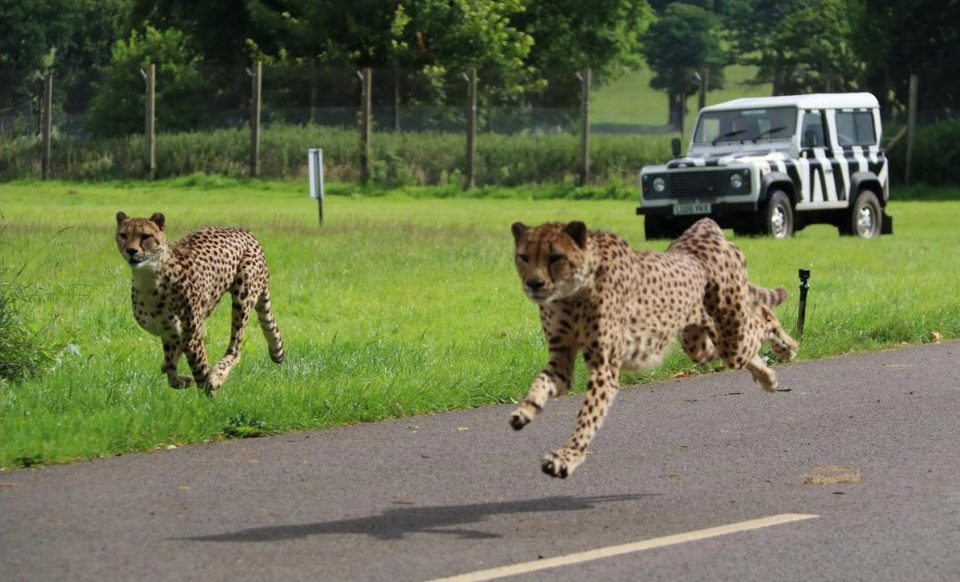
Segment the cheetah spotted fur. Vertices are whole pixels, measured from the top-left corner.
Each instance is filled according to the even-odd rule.
[[[161,371],[167,375],[169,384],[172,388],[186,388],[193,382],[209,394],[223,385],[232,369],[239,362],[242,339],[252,309],[256,310],[261,328],[267,340],[271,359],[278,364],[284,359],[282,340],[272,312],[268,287],[269,276],[262,246],[248,231],[231,228],[206,228],[196,231],[177,243],[167,243],[164,214],[156,213],[149,218],[131,218],[120,211],[117,216],[116,242],[120,253],[132,268],[132,300],[134,316],[141,328],[162,339],[164,357]],[[204,346],[205,321],[228,290],[232,296],[232,330],[229,345],[223,358],[210,368]],[[181,355],[185,356],[193,376],[176,373]]]
[[[539,306],[541,322],[549,347],[549,361],[532,384],[523,402],[510,416],[510,426],[519,431],[542,411],[548,399],[562,395],[571,386],[576,355],[582,351],[588,372],[586,394],[572,435],[562,448],[546,454],[540,463],[544,472],[555,477],[567,478],[583,462],[588,445],[596,434],[618,390],[620,369],[642,369],[658,364],[676,337],[691,360],[701,364],[718,359],[731,369],[748,369],[761,387],[772,392],[778,387],[776,375],[758,353],[765,339],[780,360],[793,359],[799,344],[784,331],[771,308],[785,301],[786,290],[760,288],[748,283],[745,257],[738,247],[726,240],[721,229],[711,219],[702,219],[689,228],[664,252],[635,251],[613,234],[589,231],[583,222],[553,223],[532,227],[514,222],[515,262],[526,295]]]

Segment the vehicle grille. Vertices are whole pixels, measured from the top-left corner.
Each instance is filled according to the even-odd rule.
[[[681,197],[686,196],[715,196],[723,194],[724,178],[724,172],[718,171],[701,171],[697,172],[670,173],[670,192],[675,196]]]

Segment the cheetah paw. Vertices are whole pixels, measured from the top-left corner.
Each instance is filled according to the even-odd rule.
[[[762,375],[754,378],[757,383],[767,392],[776,392],[779,386],[778,380],[772,372],[768,375]]]
[[[510,425],[513,429],[518,431],[522,429],[533,420],[542,409],[534,404],[526,401],[511,414],[509,419]]]
[[[168,377],[168,383],[171,388],[176,389],[183,389],[188,387],[193,383],[193,379],[190,375],[180,374],[173,377]]]
[[[553,477],[566,478],[571,475],[575,470],[584,460],[584,453],[564,448],[545,454],[541,461],[541,467],[543,472]]]

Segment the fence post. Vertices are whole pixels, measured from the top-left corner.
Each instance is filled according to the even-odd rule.
[[[466,163],[466,180],[465,189],[469,190],[475,187],[476,134],[477,108],[477,72],[476,67],[470,67],[467,76],[468,103],[467,110],[467,140]]]
[[[916,128],[916,121],[918,90],[918,74],[911,74],[909,82],[908,123],[906,160],[905,175],[905,184],[909,186],[911,179],[911,170]]]
[[[704,68],[699,71],[700,81],[699,89],[698,110],[703,109],[706,105],[706,101],[709,79],[709,69]]]
[[[140,70],[141,74],[145,80],[146,86],[145,113],[145,169],[147,177],[152,180],[155,176],[155,80],[156,68],[154,63],[148,65],[147,71]]]
[[[53,72],[49,71],[44,78],[44,92],[42,118],[43,149],[42,150],[42,180],[48,180],[50,175],[51,159],[52,137],[52,116],[53,94]]]
[[[394,132],[399,133],[401,129],[400,115],[401,95],[401,89],[400,85],[401,75],[398,61],[394,61],[393,66],[394,83],[393,108],[393,118]]]
[[[260,138],[262,103],[261,90],[262,92],[262,61],[257,61],[252,72],[248,69],[252,79],[251,118],[250,122],[251,132],[250,157],[250,176],[255,178],[260,176]]]
[[[370,174],[370,167],[372,155],[371,142],[372,111],[371,102],[372,74],[371,68],[367,67],[362,69],[360,74],[362,85],[361,95],[362,103],[362,121],[361,136],[362,144],[361,167],[361,179],[363,183],[369,182]]]
[[[582,84],[581,111],[581,129],[580,152],[580,160],[581,164],[579,180],[580,185],[586,185],[590,178],[589,143],[590,123],[589,116],[590,108],[589,101],[592,72],[590,67],[585,67],[582,73],[576,73]]]

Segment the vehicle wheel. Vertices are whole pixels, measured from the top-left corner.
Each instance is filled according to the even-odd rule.
[[[843,230],[848,234],[867,239],[871,239],[879,236],[881,229],[881,224],[883,213],[880,203],[875,193],[869,190],[864,190],[859,194],[850,210],[847,222]]]
[[[765,211],[762,216],[763,221],[762,228],[763,233],[778,239],[790,238],[794,233],[794,214],[792,205],[789,197],[782,191],[774,191],[771,195],[765,207]]]

